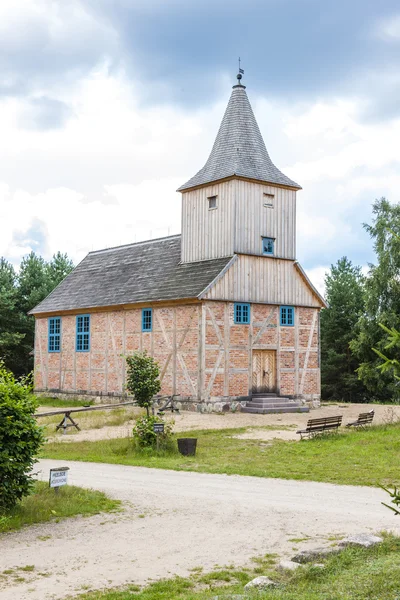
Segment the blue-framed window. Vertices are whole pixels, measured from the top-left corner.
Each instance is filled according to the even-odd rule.
[[[152,331],[152,320],[153,322],[152,313],[152,309],[150,308],[145,308],[143,309],[142,310],[142,330],[143,332],[147,332]]]
[[[274,253],[274,244],[275,240],[273,238],[263,237],[262,240],[262,251],[264,255],[273,255]]]
[[[48,323],[48,352],[60,352],[61,346],[61,317],[52,317],[54,318],[49,318]]]
[[[234,322],[238,324],[249,324],[250,322],[250,304],[246,303],[235,303],[234,308]]]
[[[78,315],[76,318],[76,352],[86,352],[90,350],[90,315]]]
[[[295,312],[294,307],[288,306],[281,306],[280,309],[280,325],[283,326],[294,326],[295,314]]]

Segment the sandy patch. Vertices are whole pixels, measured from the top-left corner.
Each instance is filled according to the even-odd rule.
[[[326,405],[321,408],[312,410],[308,413],[295,413],[264,415],[259,415],[243,413],[205,414],[194,412],[181,411],[180,415],[167,413],[166,419],[175,421],[174,431],[179,432],[196,430],[265,427],[274,427],[277,431],[255,430],[237,435],[241,439],[259,439],[263,440],[278,439],[298,439],[295,430],[304,427],[309,418],[316,418],[324,416],[343,415],[343,424],[355,420],[360,412],[366,412],[374,408],[375,412],[374,423],[378,424],[395,420],[400,420],[400,406],[387,406],[368,404],[338,404],[334,405]],[[95,441],[103,439],[123,438],[131,435],[134,419],[119,426],[105,426],[101,428],[84,430],[76,433],[69,430],[67,435],[57,434],[51,437],[49,441],[60,440],[64,442],[73,441]],[[288,431],[281,427],[290,427],[293,431]],[[79,412],[75,417],[79,425],[79,416]]]

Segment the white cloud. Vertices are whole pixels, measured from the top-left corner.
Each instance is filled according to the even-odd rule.
[[[395,14],[390,17],[383,20],[378,24],[376,31],[377,36],[387,41],[396,41],[400,40],[400,14]]]
[[[58,250],[68,253],[77,262],[90,250],[177,233],[180,229],[180,197],[174,190],[204,165],[213,142],[229,96],[228,83],[220,100],[213,105],[196,110],[166,104],[148,105],[143,102],[144,91],[140,81],[130,82],[122,70],[110,72],[105,61],[84,78],[77,78],[75,82],[64,81],[33,93],[29,98],[0,99],[0,128],[3,142],[0,146],[0,253],[17,264],[32,247],[48,258]],[[361,223],[369,220],[371,203],[377,196],[386,195],[393,201],[399,200],[400,121],[393,120],[385,123],[364,123],[361,119],[362,102],[357,99],[347,100],[317,101],[313,106],[282,105],[252,94],[250,88],[249,97],[272,159],[282,171],[303,185],[304,190],[298,194],[298,257],[308,268],[312,280],[321,291],[326,266],[346,254],[355,262],[365,263],[371,257],[353,258],[352,252],[361,254],[369,246],[368,235],[362,230]],[[32,99],[50,98],[49,107],[62,103],[69,108],[58,128],[42,130],[26,120],[35,118]]]

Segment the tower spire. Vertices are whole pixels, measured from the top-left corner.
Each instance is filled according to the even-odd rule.
[[[298,184],[283,174],[271,161],[250,104],[246,91],[246,87],[241,82],[244,71],[239,65],[238,82],[234,87],[211,152],[205,165],[196,175],[180,187],[178,191],[183,191],[231,177],[239,177],[261,181],[272,184],[277,184],[296,189],[301,189]]]

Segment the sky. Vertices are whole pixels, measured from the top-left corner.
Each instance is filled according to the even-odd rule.
[[[245,73],[243,80],[270,156],[279,169],[303,187],[297,199],[297,257],[320,290],[328,267],[344,255],[365,268],[374,258],[371,240],[361,224],[371,221],[371,204],[383,195],[396,204],[400,198],[400,5],[397,0],[338,0],[329,3],[316,0],[72,0],[0,0],[0,254],[16,266],[31,249],[48,259],[60,249],[78,263],[90,250],[180,233],[180,195],[175,191],[205,164],[234,84],[240,55]]]

